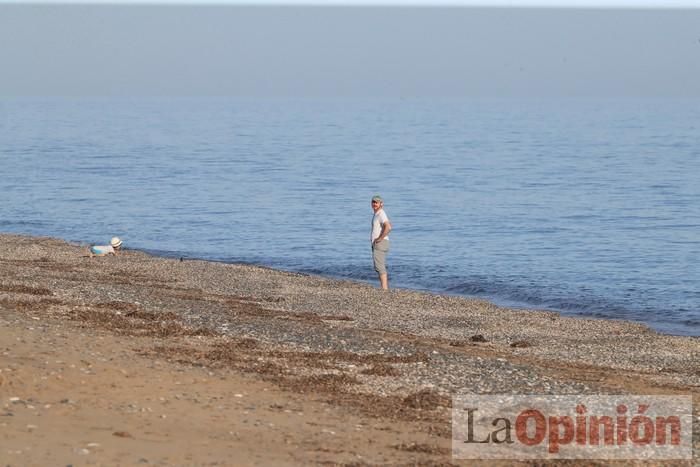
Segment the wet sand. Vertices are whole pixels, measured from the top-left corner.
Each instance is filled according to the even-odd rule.
[[[700,338],[661,335],[640,324],[621,321],[566,318],[556,313],[505,309],[484,301],[399,290],[384,292],[367,285],[250,266],[161,258],[129,250],[116,257],[87,258],[85,246],[48,238],[0,235],[0,459],[6,465],[203,465],[362,465],[366,464],[473,465],[451,459],[450,397],[458,392],[484,394],[691,394],[697,407],[700,393]],[[696,426],[694,444],[697,452],[699,431]],[[608,465],[603,460],[581,465]]]

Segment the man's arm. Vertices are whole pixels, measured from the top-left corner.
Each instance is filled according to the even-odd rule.
[[[376,240],[375,238],[374,244],[375,244],[381,241],[388,235],[392,228],[391,224],[389,220],[386,220],[382,225],[382,230],[379,236]]]

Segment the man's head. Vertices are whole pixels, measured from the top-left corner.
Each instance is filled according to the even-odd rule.
[[[372,197],[371,201],[371,205],[374,212],[376,212],[383,207],[383,200],[380,195],[376,195]]]

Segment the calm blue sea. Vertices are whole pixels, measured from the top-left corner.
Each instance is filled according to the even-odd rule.
[[[323,100],[173,99],[0,99],[0,231],[55,236],[83,242],[106,243],[114,234],[123,238],[126,247],[170,255],[261,264],[290,270],[374,282],[369,249],[370,196],[381,193],[393,224],[390,275],[394,286],[482,297],[503,305],[558,310],[570,315],[632,319],[671,334],[700,335],[700,101],[673,100]]]

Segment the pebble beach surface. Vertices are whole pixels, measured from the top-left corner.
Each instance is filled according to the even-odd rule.
[[[369,285],[246,265],[154,257],[138,251],[125,251],[116,257],[88,258],[86,246],[54,239],[0,234],[0,314],[5,327],[31,320],[60,325],[65,333],[74,328],[142,342],[137,358],[160,359],[182,367],[232,372],[270,383],[291,397],[321,398],[324,402],[370,420],[390,420],[397,431],[422,431],[429,441],[399,443],[392,451],[358,441],[344,452],[288,461],[293,464],[310,462],[460,464],[450,457],[450,398],[457,394],[687,394],[700,403],[700,338],[661,335],[640,324],[623,321],[565,318],[554,312],[522,311],[498,307],[486,301],[403,290],[382,291]],[[0,403],[7,405],[12,378],[0,372]],[[395,457],[372,457],[372,452],[396,452]],[[696,411],[695,450],[699,447]]]

